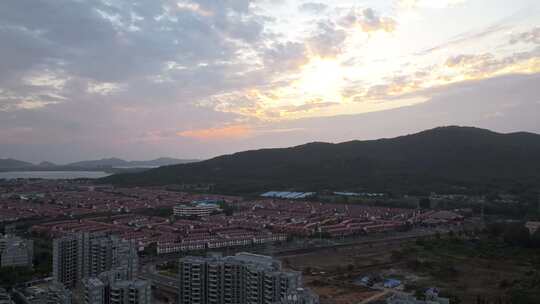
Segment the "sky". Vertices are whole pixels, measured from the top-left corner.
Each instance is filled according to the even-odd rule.
[[[399,136],[439,126],[460,125],[488,128],[500,132],[528,131],[540,133],[540,2],[535,0],[155,0],[19,0],[0,2],[0,156],[35,162],[50,161],[61,163],[114,156],[130,160],[155,158],[163,156],[203,159],[249,149],[292,146],[314,141],[337,142]]]

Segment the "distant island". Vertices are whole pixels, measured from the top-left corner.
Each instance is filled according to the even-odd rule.
[[[540,135],[526,132],[502,134],[479,128],[450,126],[437,128],[414,134],[395,138],[363,141],[353,141],[336,144],[316,142],[290,148],[247,151],[195,163],[174,165],[130,174],[118,174],[103,178],[100,182],[122,185],[211,185],[217,193],[260,193],[271,190],[306,191],[343,190],[400,193],[427,193],[431,192],[450,193],[485,193],[491,190],[521,192],[532,189],[540,189]]]
[[[38,164],[35,164],[10,158],[4,159],[0,159],[0,171],[6,172],[7,171],[103,171],[112,173],[117,172],[135,172],[165,166],[190,163],[200,161],[193,159],[180,159],[163,157],[152,160],[134,161],[128,161],[118,158],[106,158],[98,160],[92,160],[82,161],[61,165],[50,162],[44,161]]]

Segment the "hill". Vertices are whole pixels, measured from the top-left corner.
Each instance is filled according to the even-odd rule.
[[[90,160],[71,163],[66,165],[66,166],[70,167],[83,168],[91,169],[98,168],[109,168],[114,167],[127,166],[128,162],[124,160],[117,158],[103,158],[105,159],[95,160]]]
[[[127,161],[122,159],[116,158],[108,158],[97,160],[91,160],[72,163],[65,165],[68,167],[78,168],[95,169],[120,168],[135,168],[156,167],[179,164],[195,162],[198,160],[167,158],[158,158],[158,159],[142,161]]]
[[[0,169],[14,169],[28,167],[33,166],[33,164],[31,163],[26,162],[14,159],[8,158],[4,158],[6,159],[0,159]]]
[[[41,162],[37,165],[40,167],[56,167],[57,165],[51,162],[45,161]]]
[[[180,164],[197,162],[200,160],[190,159],[179,159],[162,157],[157,159],[146,161],[132,161],[128,162],[128,165],[132,167],[157,167],[173,165]]]
[[[44,161],[36,165],[31,163],[12,159],[0,159],[0,171],[11,171],[15,170],[28,171],[38,171],[42,170],[51,171],[78,171],[82,170],[97,171],[105,170],[109,172],[139,172],[151,168],[155,168],[163,166],[196,162],[199,160],[186,159],[164,158],[159,158],[154,160],[138,161],[128,161],[117,158],[106,158],[106,159],[83,161],[62,165],[55,164],[51,162]]]
[[[254,192],[272,189],[317,190],[325,189],[411,192],[416,190],[429,191],[449,191],[459,189],[483,189],[493,187],[512,187],[518,184],[537,187],[540,183],[540,135],[529,133],[500,134],[488,130],[466,127],[443,127],[396,138],[365,141],[354,141],[337,144],[323,143],[314,143],[283,149],[269,149],[241,152],[191,164],[169,166],[134,174],[119,174],[105,178],[101,182],[128,185],[153,185],[209,183],[215,184],[216,191],[229,192]]]

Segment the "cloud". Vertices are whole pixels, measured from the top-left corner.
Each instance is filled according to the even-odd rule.
[[[265,67],[270,70],[276,72],[281,72],[295,70],[309,61],[307,50],[304,43],[294,42],[277,43],[273,44],[265,50],[263,58]]]
[[[122,89],[122,85],[116,83],[104,82],[90,82],[87,89],[87,92],[93,94],[105,95],[109,95],[117,93],[121,91]]]
[[[90,92],[111,95],[132,89],[136,85],[149,87],[157,80],[167,80],[181,84],[186,80],[181,77],[187,73],[178,71],[180,67],[189,67],[191,71],[201,72],[206,78],[221,78],[225,61],[231,64],[230,70],[235,69],[234,73],[241,73],[243,69],[251,69],[245,65],[235,63],[240,60],[241,50],[250,49],[249,44],[254,44],[262,38],[264,19],[250,11],[250,1],[186,1],[178,3],[170,0],[117,2],[105,1],[41,1],[21,0],[0,3],[0,37],[3,46],[0,50],[0,88],[17,96],[21,100],[35,99],[35,95],[29,93],[29,86],[22,88],[17,84],[28,75],[45,72],[56,78],[64,77],[73,79],[61,91],[51,86],[48,93],[62,96],[67,100],[77,99],[77,95],[69,96],[70,91],[79,90],[70,86],[85,83]],[[202,89],[191,95],[203,95],[207,93]],[[42,91],[48,90],[45,86],[39,86]],[[201,70],[197,65],[207,67]]]
[[[228,126],[213,128],[200,129],[194,130],[182,131],[177,133],[178,136],[191,138],[204,141],[209,140],[223,140],[238,139],[245,138],[251,135],[253,132],[251,128],[245,125],[231,125],[233,126]]]
[[[329,21],[322,21],[317,24],[317,27],[311,38],[309,38],[308,43],[309,48],[312,54],[322,57],[334,57],[342,52],[343,50],[344,43],[347,37],[346,31],[337,27],[333,22]]]
[[[398,4],[403,7],[410,8],[426,7],[441,8],[445,8],[454,6],[462,4],[463,4],[468,1],[466,0],[398,0]]]
[[[361,28],[365,32],[375,32],[377,31],[392,32],[396,29],[397,23],[394,19],[387,17],[383,17],[381,16],[371,8],[367,8],[363,9],[353,8],[347,15],[340,20],[340,25],[341,25],[347,28],[357,27]]]
[[[502,21],[482,29],[478,30],[469,31],[458,35],[446,42],[432,47],[419,52],[415,55],[420,55],[420,56],[439,51],[453,47],[464,45],[472,41],[478,41],[494,34],[497,34],[510,28],[506,23]]]
[[[529,75],[508,75],[489,79],[464,81],[448,85],[438,86],[419,91],[408,97],[419,97],[424,98],[425,102],[396,109],[360,114],[344,115],[329,117],[306,118],[301,120],[285,121],[279,125],[283,128],[302,128],[302,133],[281,137],[280,145],[295,145],[312,141],[340,142],[358,139],[374,139],[398,136],[444,125],[457,125],[481,127],[503,132],[529,131],[540,133],[540,123],[538,119],[540,112],[540,102],[538,104],[540,73]],[[252,145],[276,142],[277,138],[262,137],[252,139]]]
[[[523,43],[525,43],[540,44],[540,27],[536,27],[529,31],[513,35],[510,40],[510,44]]]
[[[422,78],[418,78],[413,75],[398,75],[386,79],[384,84],[375,85],[368,88],[363,95],[357,96],[354,101],[362,101],[377,100],[390,99],[397,96],[399,99],[399,96],[417,90],[421,88],[423,83]]]
[[[183,138],[176,135],[179,130],[204,129],[209,121],[219,126],[238,119],[239,115],[217,112],[209,108],[198,107],[185,103],[172,106],[168,104],[133,104],[121,102],[111,104],[107,99],[111,97],[98,98],[82,91],[77,102],[62,102],[31,110],[18,109],[7,112],[0,112],[0,145],[3,153],[25,159],[38,161],[49,160],[59,163],[99,157],[119,156],[130,159],[155,158],[162,156],[194,157],[206,153],[206,149],[187,138]]]
[[[59,1],[53,0],[0,1],[0,145],[3,153],[31,160],[64,161],[115,155],[128,158],[155,157],[177,153],[182,157],[204,157],[258,145],[287,144],[300,140],[303,126],[290,126],[291,121],[304,117],[371,111],[374,104],[389,107],[402,105],[400,100],[435,85],[508,73],[533,73],[538,70],[537,29],[501,35],[510,27],[505,20],[479,31],[468,31],[437,47],[450,49],[442,56],[412,58],[409,66],[377,61],[388,49],[379,53],[379,46],[389,47],[411,28],[388,35],[377,35],[366,40],[362,32],[381,33],[396,31],[398,10],[392,5],[377,5],[377,9],[355,7],[352,2],[307,0],[300,1],[204,0]],[[497,43],[496,37],[512,42],[499,49],[486,49]],[[479,40],[479,48],[460,48]],[[485,16],[478,15],[477,23],[488,22]],[[425,37],[430,35],[419,30],[413,32]],[[437,39],[427,39],[424,43],[436,44]],[[436,23],[429,31],[439,31]],[[235,144],[229,146],[220,136]]]
[[[300,11],[312,14],[318,14],[328,9],[328,7],[327,5],[323,3],[313,2],[308,2],[300,5],[299,8]]]
[[[476,78],[479,77],[489,77],[500,73],[523,72],[540,72],[540,46],[530,51],[519,52],[503,57],[497,57],[491,53],[475,54],[465,54],[449,57],[446,61],[446,66],[455,70],[459,70],[461,75],[465,75]]]
[[[228,153],[243,150],[293,146],[313,141],[338,142],[386,138],[408,134],[444,125],[476,126],[502,132],[530,131],[540,133],[540,125],[538,119],[540,112],[540,104],[537,99],[540,94],[540,73],[529,75],[508,75],[489,79],[464,81],[448,85],[438,86],[418,91],[414,96],[424,98],[426,102],[396,109],[368,113],[323,117],[307,118],[296,120],[281,121],[278,128],[273,123],[263,124],[253,127],[253,134],[240,140],[230,139],[235,144],[223,152]],[[203,142],[212,148],[215,141],[210,140]]]
[[[281,107],[277,109],[276,110],[280,112],[284,112],[288,114],[296,113],[301,112],[309,112],[314,110],[326,108],[339,105],[340,103],[336,102],[324,101],[320,99],[316,99],[316,100],[309,101],[304,104],[296,106],[287,106]]]
[[[176,8],[179,10],[184,10],[188,11],[204,16],[209,16],[213,15],[213,12],[204,9],[197,3],[192,2],[188,1],[183,1],[176,3]]]
[[[506,55],[496,55],[492,53],[466,54],[461,54],[447,57],[445,61],[441,64],[414,67],[408,71],[385,77],[377,84],[366,85],[362,83],[348,86],[345,90],[344,94],[353,100],[359,102],[382,101],[390,102],[414,97],[416,93],[421,92],[430,87],[459,83],[465,80],[479,80],[509,74],[531,74],[540,72],[540,46],[527,51],[517,52]]]

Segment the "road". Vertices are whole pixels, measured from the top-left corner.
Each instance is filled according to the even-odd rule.
[[[367,304],[380,299],[384,297],[390,293],[392,291],[388,290],[385,290],[372,296],[366,299],[365,299],[358,304]]]
[[[149,263],[144,265],[143,265],[139,274],[139,278],[150,281],[155,288],[171,293],[178,294],[179,283],[178,279],[173,277],[169,276],[162,275],[158,273],[155,266],[158,263]]]

